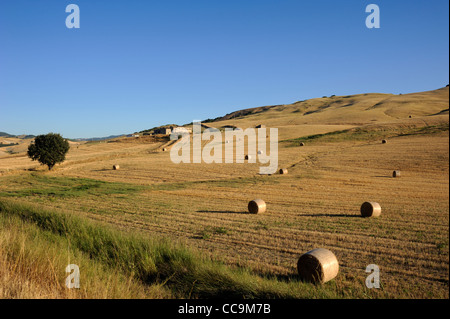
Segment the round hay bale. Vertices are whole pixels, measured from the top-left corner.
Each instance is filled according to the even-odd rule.
[[[300,145],[301,147],[305,146],[305,143],[301,142]]]
[[[256,199],[249,202],[248,207],[249,212],[252,214],[264,213],[266,210],[266,203],[261,199]]]
[[[261,149],[259,152],[258,150],[258,155],[262,155],[264,153]]]
[[[396,178],[402,177],[401,176],[401,171],[395,170],[393,173],[393,177]]]
[[[285,168],[281,168],[283,169],[280,169],[279,173],[283,175],[286,174],[288,174],[288,170]]]
[[[375,202],[366,202],[364,203],[363,203],[360,210],[363,217],[379,217],[381,214],[381,205]]]
[[[120,168],[120,166],[118,165],[113,165],[113,170],[119,170]]]
[[[163,148],[163,150],[161,151],[166,152],[167,150],[167,148]]]
[[[339,269],[339,264],[337,259],[335,255],[328,249],[319,248],[310,251],[302,255],[299,259],[297,264],[297,268],[300,278],[305,281],[315,283],[325,283],[333,279],[338,275]]]
[[[245,160],[250,160],[253,158],[249,155],[246,155],[245,158]]]
[[[382,144],[387,144],[387,140],[383,139],[382,142]]]

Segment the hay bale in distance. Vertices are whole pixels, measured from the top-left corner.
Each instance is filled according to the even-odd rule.
[[[245,158],[245,160],[250,160],[253,158],[249,155],[246,155]]]
[[[258,150],[258,155],[262,155],[264,153],[261,149],[259,152]]]
[[[339,269],[339,265],[338,261],[336,257],[330,250],[322,248],[318,248],[310,251],[302,255],[299,259],[297,264],[297,268],[300,278],[305,281],[315,283],[325,283],[333,279],[338,275]]]
[[[119,170],[120,168],[120,166],[118,165],[113,165],[113,170]]]
[[[395,170],[393,173],[393,177],[396,178],[402,177],[401,176],[401,171]]]
[[[305,143],[301,142],[300,145],[301,147],[305,146]]]
[[[360,210],[363,217],[379,217],[381,214],[381,205],[375,202],[366,202],[364,203],[363,203]]]
[[[261,199],[256,199],[249,202],[248,207],[249,212],[252,214],[264,213],[266,210],[266,203]]]
[[[382,144],[387,144],[387,140],[383,139],[382,142]]]
[[[163,148],[162,151],[165,152],[167,151],[167,148]]]
[[[279,173],[282,175],[288,174],[288,170],[285,168],[283,168],[279,170]]]

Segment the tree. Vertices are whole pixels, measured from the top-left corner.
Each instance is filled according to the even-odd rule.
[[[58,163],[63,162],[68,151],[70,147],[68,141],[59,134],[50,133],[46,135],[40,135],[35,138],[34,143],[30,144],[27,154],[34,161],[39,161],[43,165],[47,165],[50,171]]]

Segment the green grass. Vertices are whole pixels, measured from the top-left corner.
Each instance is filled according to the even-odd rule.
[[[405,133],[400,133],[399,136],[420,135],[436,134],[442,132],[449,131],[449,123],[445,123],[438,125],[426,126],[415,129]]]
[[[174,191],[186,189],[194,188],[198,186],[209,185],[213,187],[241,188],[245,186],[252,185],[263,185],[269,183],[278,185],[279,181],[275,179],[268,179],[261,176],[253,176],[255,177],[239,178],[235,178],[219,180],[197,181],[186,182],[168,183],[151,185],[146,188],[153,191],[161,190],[168,191]]]
[[[18,143],[11,143],[9,144],[0,144],[0,148],[5,147],[7,147],[19,145]]]
[[[143,189],[143,187],[122,183],[113,183],[90,179],[61,177],[52,177],[37,173],[17,179],[6,180],[11,189],[0,192],[0,196],[13,197],[28,197],[32,196],[43,197],[66,198],[71,197],[80,197],[88,195],[96,196],[109,195],[125,195],[135,193]],[[21,187],[18,189],[13,189],[16,187]]]
[[[78,198],[89,196],[94,197],[109,196],[113,195],[116,199],[121,198],[129,199],[145,190],[154,191],[174,191],[187,189],[204,186],[204,185],[217,187],[236,188],[240,188],[250,185],[255,185],[276,184],[280,182],[276,179],[269,179],[259,176],[244,178],[235,178],[211,181],[199,181],[155,184],[148,186],[142,186],[124,183],[102,181],[93,179],[49,176],[41,173],[33,173],[28,175],[9,177],[4,177],[3,181],[9,188],[0,192],[0,197],[4,197],[23,198],[28,197],[53,199]]]
[[[97,298],[149,298],[153,299],[172,298],[171,292],[162,284],[145,285],[131,275],[124,272],[114,265],[103,263],[99,260],[90,258],[90,255],[72,245],[70,236],[62,236],[48,227],[36,224],[24,219],[12,212],[13,208],[7,204],[1,203],[0,216],[0,273],[9,275],[5,278],[0,278],[0,299],[5,298],[34,298]],[[81,277],[81,288],[69,290],[65,285],[65,281],[68,274],[64,271],[68,264],[75,264],[80,267]],[[5,213],[5,209],[9,209],[9,213]]]
[[[209,239],[214,235],[225,235],[230,233],[231,231],[224,227],[211,227],[207,226],[209,227],[205,227],[199,234],[197,238],[202,239]]]
[[[214,233],[219,234],[228,234],[230,231],[224,227],[215,227],[214,229]]]
[[[416,135],[423,135],[434,134],[447,131],[449,130],[449,123],[444,123],[439,125],[419,127],[409,127],[387,128],[380,129],[366,128],[362,127],[360,128],[337,131],[322,134],[318,134],[292,139],[280,141],[291,147],[298,147],[302,143],[327,142],[358,141],[371,141],[394,137]]]
[[[199,253],[178,244],[172,243],[166,240],[151,238],[141,235],[125,233],[111,227],[60,211],[44,209],[38,206],[21,204],[15,201],[5,200],[0,200],[0,214],[3,218],[7,216],[20,219],[23,223],[35,225],[39,231],[45,234],[49,243],[69,244],[71,250],[77,252],[108,269],[114,269],[124,276],[131,276],[137,281],[147,286],[164,285],[175,296],[183,298],[329,298],[342,297],[335,283],[331,282],[323,286],[317,286],[299,281],[295,275],[280,281],[274,277],[261,276],[247,269],[227,266],[222,263],[203,256]],[[213,229],[216,234],[223,233],[221,229]]]

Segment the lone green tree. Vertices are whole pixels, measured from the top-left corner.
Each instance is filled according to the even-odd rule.
[[[34,143],[29,145],[27,155],[34,161],[39,161],[43,165],[47,165],[50,171],[58,163],[64,162],[66,155],[70,148],[68,141],[59,134],[50,133],[45,135],[40,135],[35,138]]]

